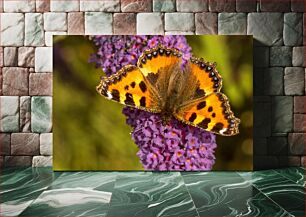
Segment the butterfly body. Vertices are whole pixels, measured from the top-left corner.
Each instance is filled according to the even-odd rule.
[[[173,117],[185,123],[208,131],[227,136],[237,134],[240,120],[234,117],[233,113],[230,109],[229,103],[227,97],[220,92],[222,85],[222,81],[221,77],[215,68],[215,64],[206,63],[203,59],[192,58],[183,69],[182,66],[182,55],[178,50],[166,48],[160,45],[155,48],[145,51],[138,60],[137,66],[132,65],[128,65],[109,77],[102,77],[100,83],[97,87],[98,92],[109,99],[116,101],[125,105],[155,113],[159,113],[164,124],[167,124]]]
[[[178,108],[178,105],[180,105],[182,100],[181,97],[182,92],[183,88],[183,72],[182,72],[178,69],[175,70],[177,71],[173,71],[170,75],[169,80],[164,81],[162,82],[168,83],[168,87],[166,93],[165,91],[166,94],[159,99],[159,103],[161,108],[161,118],[164,125],[168,123],[174,116],[174,115]]]

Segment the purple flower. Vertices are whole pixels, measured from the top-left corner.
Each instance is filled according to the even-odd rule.
[[[142,114],[137,119],[142,124],[131,125],[134,129],[132,134],[132,138],[138,146],[139,150],[137,154],[140,158],[140,160],[146,169],[153,170],[211,170],[215,160],[214,153],[214,149],[216,148],[215,135],[197,128],[188,126],[174,119],[167,125],[163,126],[158,115],[140,111]],[[128,121],[131,117],[127,111],[128,108],[124,108],[124,112],[127,116]],[[155,127],[143,127],[149,124]],[[130,114],[134,115],[134,111]],[[152,120],[156,121],[152,124]],[[140,157],[142,156],[148,156],[146,157]]]
[[[215,162],[214,150],[216,147],[215,135],[195,127],[190,126],[173,119],[165,126],[163,125],[159,115],[136,109],[129,107],[125,107],[122,112],[127,116],[126,123],[133,128],[132,137],[139,149],[137,154],[145,170],[157,170],[161,171],[168,170],[211,170]],[[159,43],[169,48],[175,48],[181,51],[183,55],[183,60],[182,67],[184,67],[191,55],[191,49],[184,36],[95,36],[91,38],[98,48],[97,53],[91,56],[90,61],[96,63],[96,67],[100,67],[108,76],[118,71],[124,66],[128,64],[132,64],[136,65],[138,59],[145,49],[156,47]]]

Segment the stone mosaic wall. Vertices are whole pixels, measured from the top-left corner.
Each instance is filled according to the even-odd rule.
[[[303,24],[305,20],[303,0],[161,0],[22,0],[0,0],[1,23],[0,74],[0,164],[7,166],[41,166],[52,165],[52,35],[65,34],[73,35],[78,34],[217,34],[254,35],[254,47],[254,161],[256,169],[276,167],[305,165],[304,156],[305,137],[306,133],[305,120],[306,116],[305,109],[305,42]]]

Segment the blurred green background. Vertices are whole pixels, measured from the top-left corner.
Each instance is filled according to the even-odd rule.
[[[123,106],[117,103],[107,100],[96,93],[95,87],[99,82],[100,76],[104,74],[101,69],[96,69],[93,63],[87,63],[91,53],[95,53],[97,49],[87,37],[81,36],[54,36],[53,54],[54,58],[53,95],[53,170],[144,170],[136,154],[138,150],[130,135],[131,129],[125,122],[125,116],[121,113]],[[253,141],[252,137],[253,121],[252,103],[253,89],[253,57],[252,44],[253,40],[251,36],[186,36],[195,56],[202,57],[207,61],[217,62],[217,68],[223,78],[223,86],[222,90],[229,98],[232,109],[237,117],[241,119],[240,134],[230,137],[217,136],[216,163],[212,170],[253,170]]]

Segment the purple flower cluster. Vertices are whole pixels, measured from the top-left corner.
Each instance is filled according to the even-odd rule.
[[[159,43],[169,48],[176,48],[180,50],[183,54],[183,64],[187,62],[191,55],[191,49],[188,45],[185,36],[144,36],[136,35],[134,36],[94,36],[93,40],[98,49],[97,53],[92,55],[90,61],[96,63],[96,68],[101,68],[108,76],[116,72],[121,69],[124,65],[131,64],[136,65],[138,59],[144,50],[156,47]]]
[[[122,112],[127,116],[127,123],[134,128],[132,135],[133,139],[139,148],[138,155],[145,169],[150,170],[157,170],[161,171],[168,170],[174,170],[178,171],[185,170],[202,170],[204,171],[211,170],[215,160],[214,153],[216,146],[215,140],[216,138],[214,134],[201,130],[201,129],[184,124],[174,119],[171,120],[169,124],[163,125],[159,116],[148,112],[141,111],[137,109],[132,109],[125,107]]]
[[[190,126],[173,119],[168,124],[164,126],[159,115],[128,107],[124,107],[123,112],[127,118],[126,123],[133,127],[132,138],[140,149],[137,154],[145,169],[150,170],[211,170],[215,162],[214,151],[216,147],[215,135],[195,127]],[[184,36],[94,36],[92,39],[98,48],[97,53],[92,55],[90,61],[96,63],[96,66],[102,69],[108,76],[116,72],[124,66],[128,64],[136,64],[139,57],[145,49],[156,47],[159,43],[169,48],[175,48],[181,51],[183,55],[183,67],[191,55],[191,49]]]

